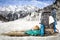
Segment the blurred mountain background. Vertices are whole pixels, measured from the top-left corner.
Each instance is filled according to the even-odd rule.
[[[7,15],[10,13],[12,16],[14,14],[18,15],[18,20],[19,18],[26,18],[27,16],[35,15],[34,17],[32,17],[33,19],[36,20],[34,19],[35,16],[38,16],[40,12],[39,12],[47,9],[51,11],[52,8],[55,7],[57,9],[57,12],[56,12],[57,13],[57,19],[59,20],[60,19],[60,0],[56,0],[56,2],[51,5],[49,5],[49,6],[45,7],[43,9],[41,9],[43,6],[40,6],[41,8],[38,7],[36,7],[37,5],[36,6],[32,6],[32,5],[27,5],[28,6],[24,5],[24,6],[18,6],[18,5],[8,5],[8,6],[0,6],[0,20],[2,20],[6,22],[6,21],[10,21],[17,18],[13,18],[13,16],[11,17],[11,19],[8,19]],[[39,19],[39,17],[37,17],[38,19],[37,20]],[[50,0],[51,2],[52,0]],[[43,2],[45,2],[44,0]],[[46,5],[48,5],[47,3]],[[36,0],[39,1],[39,0]],[[47,1],[49,2],[48,0]],[[3,2],[2,2],[3,5]],[[34,14],[34,13],[36,13]],[[21,15],[23,15],[21,16]],[[24,1],[24,0],[23,0]],[[36,1],[35,1],[36,2]],[[13,2],[14,3],[14,2]],[[10,3],[11,4],[11,3]],[[17,16],[16,16],[17,17]],[[29,18],[29,17],[28,17]],[[29,20],[29,19],[28,20]]]

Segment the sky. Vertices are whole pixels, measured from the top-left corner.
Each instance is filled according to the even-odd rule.
[[[52,3],[56,1],[54,0],[0,0],[0,6],[4,6],[13,5],[19,5],[17,6],[24,5],[31,5],[42,8],[52,4],[54,4]]]

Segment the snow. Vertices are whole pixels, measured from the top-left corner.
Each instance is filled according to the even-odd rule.
[[[28,21],[20,19],[17,20],[8,22],[3,22],[5,23],[0,22],[0,33],[12,31],[15,31],[26,30],[32,29],[35,25],[38,25],[40,27],[39,21]],[[60,21],[56,22],[58,23],[57,26],[56,26],[60,33]],[[22,20],[22,21],[21,22],[21,20]]]
[[[0,33],[12,31],[15,31],[26,30],[32,29],[35,25],[39,25],[39,22],[37,21],[25,21],[15,20],[17,21],[13,21],[4,23],[0,23]]]
[[[21,6],[13,5],[9,5],[7,6],[0,7],[0,11],[15,11],[13,12],[17,11],[21,11],[19,10],[24,11],[22,10],[27,11],[33,11],[38,9],[34,6],[29,5]]]
[[[47,36],[43,37],[39,36],[28,36],[18,37],[14,37],[4,36],[0,36],[0,40],[59,40],[60,39],[59,35],[60,36],[58,33],[56,36]]]
[[[34,26],[39,24],[39,22],[37,21],[23,21],[18,20],[14,21],[5,23],[0,23],[0,33],[2,33],[12,31],[17,31],[18,29],[18,31],[22,30],[26,30],[30,29]],[[60,40],[60,34],[58,34],[54,36],[46,36],[42,37],[40,36],[29,36],[17,37],[13,37],[0,35],[0,40]],[[60,32],[60,26],[59,28],[60,23],[59,25],[60,21],[58,21],[58,26],[57,27],[59,30]]]
[[[11,31],[15,31],[26,30],[31,29],[36,25],[40,26],[39,21],[28,21],[24,20],[26,21],[22,20],[21,22],[21,19],[17,19],[19,20],[9,22],[1,23],[0,21],[0,33],[3,33]],[[60,34],[58,34],[54,36],[47,36],[43,37],[39,36],[38,37],[36,36],[30,36],[28,37],[29,36],[19,37],[12,37],[0,35],[0,40],[29,40],[27,39],[32,40],[60,40]],[[57,23],[57,26],[56,26],[60,33],[60,21],[57,21],[58,25]]]

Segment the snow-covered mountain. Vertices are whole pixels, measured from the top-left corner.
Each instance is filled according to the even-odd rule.
[[[34,15],[39,12],[40,8],[37,8],[37,7],[31,5],[28,5],[28,6],[25,5],[25,6],[9,5],[9,6],[3,6],[3,7],[0,7],[0,15],[1,15],[7,19],[9,20],[10,19],[12,20],[17,18],[24,18],[24,17],[26,18],[29,15],[31,16],[31,15]],[[16,16],[14,17],[14,16]],[[10,16],[9,15],[10,15]],[[18,15],[18,16],[17,15]],[[10,18],[11,17],[11,18]],[[15,17],[16,17],[16,18]],[[9,19],[8,19],[9,18]]]
[[[26,11],[33,11],[38,9],[38,8],[31,5],[25,6],[20,6],[14,5],[10,5],[8,6],[4,6],[0,7],[0,11],[21,11],[19,10]]]

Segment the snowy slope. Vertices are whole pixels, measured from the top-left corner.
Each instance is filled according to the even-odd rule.
[[[0,23],[0,33],[5,32],[11,31],[15,31],[18,30],[18,31],[22,30],[26,30],[31,29],[36,25],[38,25],[40,28],[39,21],[25,21],[27,20],[23,21],[20,21],[20,18],[19,20],[8,22],[4,23]],[[60,33],[60,21],[56,22],[58,23],[57,26],[56,26]]]
[[[17,21],[13,21],[4,23],[0,23],[0,33],[5,32],[13,31],[17,31],[18,29],[18,31],[22,30],[26,30],[31,29],[36,25],[39,25],[39,22],[37,21],[25,21],[15,20]]]

